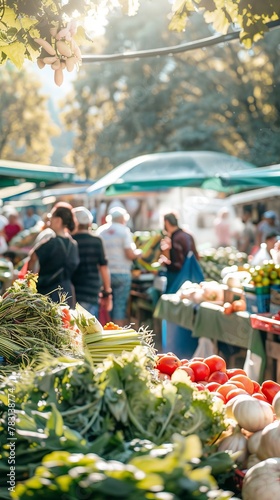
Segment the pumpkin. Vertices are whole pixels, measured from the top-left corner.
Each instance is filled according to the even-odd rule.
[[[259,446],[257,451],[257,455],[260,460],[264,460],[271,457],[280,457],[280,421],[277,420],[272,423],[268,425],[263,429],[261,438]],[[279,499],[280,497],[280,485],[279,487]]]
[[[270,458],[261,462],[248,469],[243,480],[242,495],[242,500],[275,500],[280,498],[280,458]]]
[[[260,462],[260,461],[257,456],[256,454],[250,454],[248,457],[246,465],[247,470],[248,469],[252,467],[258,463]]]
[[[280,419],[280,392],[278,392],[275,396],[272,402],[272,406],[276,415],[276,417]]]
[[[261,430],[254,433],[249,437],[248,442],[248,449],[250,454],[256,454],[259,447],[260,442],[262,434],[262,430]]]
[[[237,425],[234,430],[232,434],[224,438],[219,442],[218,451],[230,451],[234,453],[236,452],[240,452],[236,459],[236,463],[243,465],[248,457],[247,439],[241,431],[240,427]]]
[[[269,424],[273,422],[274,418],[274,414],[271,406],[267,403],[263,401],[256,399],[252,398],[252,400],[238,400],[234,403],[233,408],[233,414],[240,427],[246,430],[251,432],[255,432],[263,429]]]
[[[245,394],[240,394],[230,399],[226,404],[225,409],[225,413],[227,418],[236,420],[233,414],[233,406],[236,401],[241,400],[250,400],[254,399],[249,395]]]

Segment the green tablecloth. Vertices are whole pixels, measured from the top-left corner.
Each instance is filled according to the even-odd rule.
[[[174,323],[179,326],[192,330],[193,337],[205,337],[215,341],[221,341],[241,348],[245,348],[261,358],[260,379],[264,371],[266,355],[265,350],[260,331],[253,329],[250,320],[250,315],[247,311],[235,313],[230,315],[225,315],[221,306],[206,302],[201,303],[199,306],[186,299],[182,300],[176,294],[165,294],[160,297],[154,312],[154,317]]]
[[[190,330],[193,330],[194,320],[194,303],[186,299],[181,300],[176,294],[163,294],[157,303],[153,316],[158,319],[166,320],[177,325]]]

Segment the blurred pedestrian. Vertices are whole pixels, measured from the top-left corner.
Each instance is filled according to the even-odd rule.
[[[24,215],[23,216],[23,225],[24,229],[29,229],[35,226],[38,222],[42,220],[40,216],[36,213],[35,212],[34,207],[30,206],[31,207],[27,207]]]
[[[260,222],[257,227],[256,234],[256,246],[259,247],[265,240],[267,235],[274,231],[275,232],[279,234],[279,228],[277,216],[276,212],[272,210],[267,210],[269,211],[264,212],[262,220]]]
[[[131,273],[132,261],[136,260],[141,254],[141,250],[137,250],[133,241],[133,237],[131,231],[126,225],[129,219],[129,214],[123,207],[112,207],[109,211],[105,224],[99,227],[97,234],[102,237],[108,261],[111,277],[111,284],[113,296],[113,307],[111,313],[111,319],[120,326],[124,326],[128,324],[127,313],[127,309],[131,286]]]
[[[67,203],[59,202],[52,209],[49,217],[50,223],[50,228],[55,232],[55,237],[50,237],[49,239],[40,241],[30,252],[30,259],[28,265],[28,270],[35,271],[39,263],[38,281],[37,286],[38,292],[44,295],[49,295],[52,300],[60,303],[62,296],[72,309],[75,305],[74,289],[71,279],[73,274],[79,263],[79,255],[77,242],[72,238],[71,234],[75,228],[75,220],[72,211],[72,206]]]
[[[230,214],[228,209],[227,207],[223,207],[218,213],[218,214],[214,221],[214,228],[217,240],[217,243],[218,247],[224,247],[231,246],[231,240],[232,236],[231,232],[232,230],[231,226],[232,226],[230,218]]]
[[[256,227],[252,221],[252,210],[248,208],[244,207],[242,217],[243,228],[239,235],[237,242],[237,248],[240,252],[244,252],[248,255],[250,255],[255,245],[256,233]]]
[[[4,229],[7,224],[8,224],[8,220],[4,215],[0,214],[0,255],[3,255],[8,249],[8,245],[6,239],[6,235]]]
[[[78,245],[80,262],[72,277],[72,282],[75,288],[76,299],[78,303],[94,316],[99,318],[99,296],[101,293],[101,298],[102,306],[109,312],[112,308],[112,294],[110,274],[102,240],[100,236],[94,235],[92,231],[93,215],[85,206],[80,206],[72,209],[78,224],[77,229],[73,235]],[[102,283],[102,288],[100,293],[101,281]]]
[[[192,252],[197,260],[199,260],[199,256],[193,236],[179,227],[177,216],[173,213],[168,213],[164,215],[164,228],[166,235],[161,241],[161,255],[159,261],[160,263],[165,265],[167,269],[167,287],[166,292],[168,293],[173,283],[177,278],[183,266],[188,255]]]
[[[4,227],[4,231],[7,243],[9,244],[13,237],[23,230],[23,228],[19,221],[19,216],[17,210],[10,212],[7,213],[8,224]]]

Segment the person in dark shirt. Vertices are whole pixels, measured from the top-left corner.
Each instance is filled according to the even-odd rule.
[[[102,306],[109,312],[112,308],[112,294],[110,274],[104,249],[103,243],[100,237],[92,234],[92,227],[93,217],[91,213],[86,207],[81,206],[73,209],[78,224],[78,228],[73,236],[78,245],[79,251],[80,263],[73,275],[72,280],[75,289],[76,299],[78,303],[94,316],[99,317],[99,300],[101,281],[103,286],[101,293]]]
[[[166,266],[167,270],[167,293],[172,284],[177,277],[183,266],[186,258],[191,251],[198,261],[199,256],[193,236],[179,227],[177,216],[173,213],[164,214],[164,229],[167,236],[164,237],[161,242],[161,253],[160,262]]]
[[[44,295],[48,295],[54,302],[61,302],[62,294],[70,308],[74,308],[75,304],[74,290],[71,280],[72,275],[79,263],[79,255],[77,242],[71,237],[71,233],[75,228],[75,220],[72,211],[72,206],[67,203],[59,202],[53,208],[49,216],[50,226],[54,233],[54,237],[50,236],[49,239],[40,241],[33,248],[30,253],[30,259],[28,265],[28,269],[32,271],[37,271],[39,265],[37,286],[38,292]]]

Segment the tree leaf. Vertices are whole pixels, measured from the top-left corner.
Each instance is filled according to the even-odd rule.
[[[14,42],[12,43],[4,46],[0,46],[0,53],[3,52],[11,61],[18,69],[21,69],[24,63],[25,57],[25,47],[22,43],[18,42]]]

